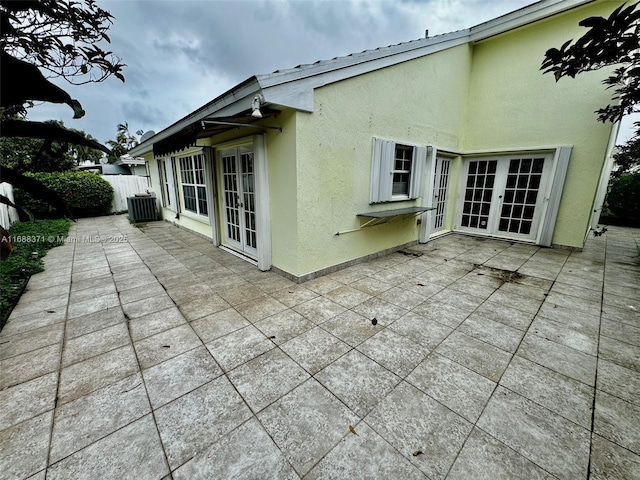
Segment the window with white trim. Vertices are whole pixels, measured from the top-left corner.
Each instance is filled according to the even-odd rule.
[[[204,160],[203,155],[199,154],[191,156],[179,158],[180,168],[180,174],[184,206],[185,210],[191,212],[204,216],[208,216],[208,208],[206,196],[206,190],[204,168]]]
[[[423,195],[423,179],[425,171],[427,148],[422,146],[402,144],[389,140],[374,137],[373,144],[370,203],[377,203],[417,199]]]
[[[409,186],[412,167],[413,147],[396,144],[395,151],[394,165],[392,171],[392,196],[396,196],[400,195],[409,197]]]

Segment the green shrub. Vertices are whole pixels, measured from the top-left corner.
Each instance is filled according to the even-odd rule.
[[[624,223],[631,226],[640,226],[640,173],[624,174],[612,183],[607,196],[607,207],[611,214]]]
[[[113,198],[113,187],[106,181],[94,173],[80,172],[31,173],[27,175],[42,182],[43,184],[57,193],[64,199],[74,217],[90,217],[109,213]],[[58,218],[59,214],[53,210],[51,206],[40,200],[34,199],[24,191],[16,189],[15,198],[18,205],[28,210],[37,218]]]
[[[13,242],[13,251],[7,258],[0,263],[0,329],[2,328],[14,306],[17,302],[30,276],[43,270],[44,266],[42,259],[48,250],[61,244],[60,240],[68,235],[70,223],[66,218],[57,220],[43,220],[32,222],[18,222],[9,229],[9,235],[17,240]]]

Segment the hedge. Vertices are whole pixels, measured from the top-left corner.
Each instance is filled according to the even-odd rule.
[[[37,173],[30,173],[25,175],[38,180],[61,196],[65,201],[74,217],[88,217],[101,215],[109,213],[113,199],[113,187],[106,181],[95,173],[69,171],[71,172]],[[37,218],[59,218],[60,214],[54,211],[52,207],[40,200],[34,199],[24,191],[16,188],[15,195],[16,203],[30,212]]]
[[[611,214],[624,224],[631,226],[640,226],[640,173],[624,174],[612,183],[607,196],[607,208]]]

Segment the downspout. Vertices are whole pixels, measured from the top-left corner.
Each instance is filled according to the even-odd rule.
[[[597,227],[607,191],[610,177],[614,162],[613,153],[620,127],[620,121],[613,123],[606,151],[598,186],[594,200],[589,227],[587,230],[583,243],[585,242],[591,230],[595,230]]]

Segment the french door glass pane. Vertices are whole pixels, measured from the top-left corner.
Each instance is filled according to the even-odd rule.
[[[463,208],[463,212],[461,224],[464,227],[487,229],[497,165],[497,160],[477,160],[469,162],[469,171],[467,179]]]
[[[442,229],[444,225],[445,211],[449,178],[449,173],[451,161],[447,159],[436,158],[436,174],[434,180],[434,207],[436,208],[434,216],[434,230]]]
[[[506,187],[498,227],[498,231],[516,234],[530,235],[532,227],[536,204],[538,197],[544,163],[544,158],[524,158],[520,159],[510,159],[506,183]]]
[[[240,220],[238,200],[239,199],[237,175],[236,174],[236,156],[225,156],[222,158],[224,194],[225,204],[225,209],[227,225],[227,237],[237,242],[241,242],[240,227]]]
[[[243,203],[244,207],[244,232],[246,245],[253,248],[257,247],[256,237],[255,198],[254,171],[254,162],[253,153],[241,153],[242,173]]]

